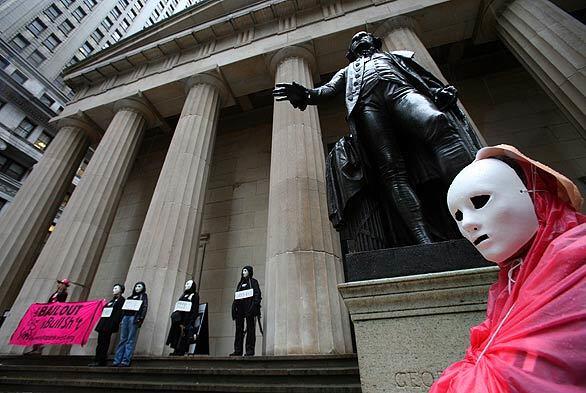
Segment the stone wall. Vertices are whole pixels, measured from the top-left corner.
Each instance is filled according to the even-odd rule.
[[[527,155],[548,165],[569,177],[580,187],[582,194],[586,193],[586,184],[577,179],[586,175],[586,141],[568,120],[527,71],[520,67],[501,72],[485,75],[481,77],[454,82],[460,93],[461,99],[489,145],[504,143],[514,145]]]
[[[231,307],[236,286],[240,277],[241,268],[246,265],[252,265],[254,269],[254,276],[260,283],[261,291],[265,292],[264,279],[265,270],[268,203],[268,182],[269,176],[271,131],[270,122],[260,126],[228,131],[220,123],[212,163],[212,171],[209,181],[202,227],[202,234],[209,234],[209,241],[205,248],[200,284],[200,302],[209,302],[210,356],[225,356],[232,352],[235,328],[231,318]],[[257,329],[256,354],[262,354],[262,337]]]

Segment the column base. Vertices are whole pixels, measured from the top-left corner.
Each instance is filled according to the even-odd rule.
[[[488,267],[354,282],[337,285],[349,311],[354,325],[362,389],[362,393],[383,392],[387,393],[400,392],[426,392],[447,366],[463,358],[469,341],[469,328],[484,320],[489,286],[497,280],[498,267]]]

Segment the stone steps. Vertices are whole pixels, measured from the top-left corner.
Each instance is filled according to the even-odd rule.
[[[170,391],[219,392],[277,392],[361,393],[357,361],[354,355],[340,356],[292,356],[241,358],[214,358],[203,356],[172,358],[134,358],[132,367],[127,368],[107,367],[87,367],[92,357],[78,356],[40,356],[36,357],[14,356],[0,357],[0,391],[15,391],[40,392],[52,391],[58,388],[60,392],[93,392],[118,391],[163,392]]]

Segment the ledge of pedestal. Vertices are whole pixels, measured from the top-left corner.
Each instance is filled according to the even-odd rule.
[[[497,280],[498,266],[361,281],[339,284],[338,288],[350,313],[354,325],[363,393],[380,392],[421,392],[429,388],[447,366],[463,358],[469,341],[469,328],[485,320],[486,301],[490,285]]]
[[[417,245],[353,253],[348,254],[344,260],[344,264],[347,282],[416,275],[431,273],[487,267],[495,265],[486,261],[474,247],[465,239],[458,239],[423,245]]]

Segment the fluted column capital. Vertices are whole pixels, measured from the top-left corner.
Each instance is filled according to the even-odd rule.
[[[281,63],[287,59],[292,58],[301,58],[306,60],[309,65],[312,74],[315,74],[317,71],[317,67],[316,58],[313,49],[308,45],[293,45],[278,50],[271,55],[269,59],[269,68],[273,76],[276,75],[277,68]]]
[[[76,114],[72,116],[65,118],[60,119],[57,124],[58,128],[73,127],[81,129],[89,139],[92,145],[97,145],[102,137],[104,133],[103,129],[94,122],[86,115],[81,111]]]
[[[114,107],[114,112],[117,112],[121,110],[125,110],[135,112],[141,114],[145,120],[147,128],[151,127],[156,124],[157,120],[158,120],[157,115],[152,109],[150,105],[143,98],[137,97],[128,97],[115,102]]]
[[[420,35],[421,33],[421,29],[418,22],[412,17],[404,15],[399,16],[388,19],[378,26],[375,30],[373,34],[374,35],[381,38],[390,33],[398,29],[402,29],[406,28],[412,30],[415,34]]]
[[[187,79],[184,84],[186,93],[188,93],[191,89],[193,87],[199,84],[205,84],[210,85],[217,89],[219,93],[220,97],[222,103],[226,103],[230,98],[230,92],[226,84],[220,76],[207,72],[194,75]]]

